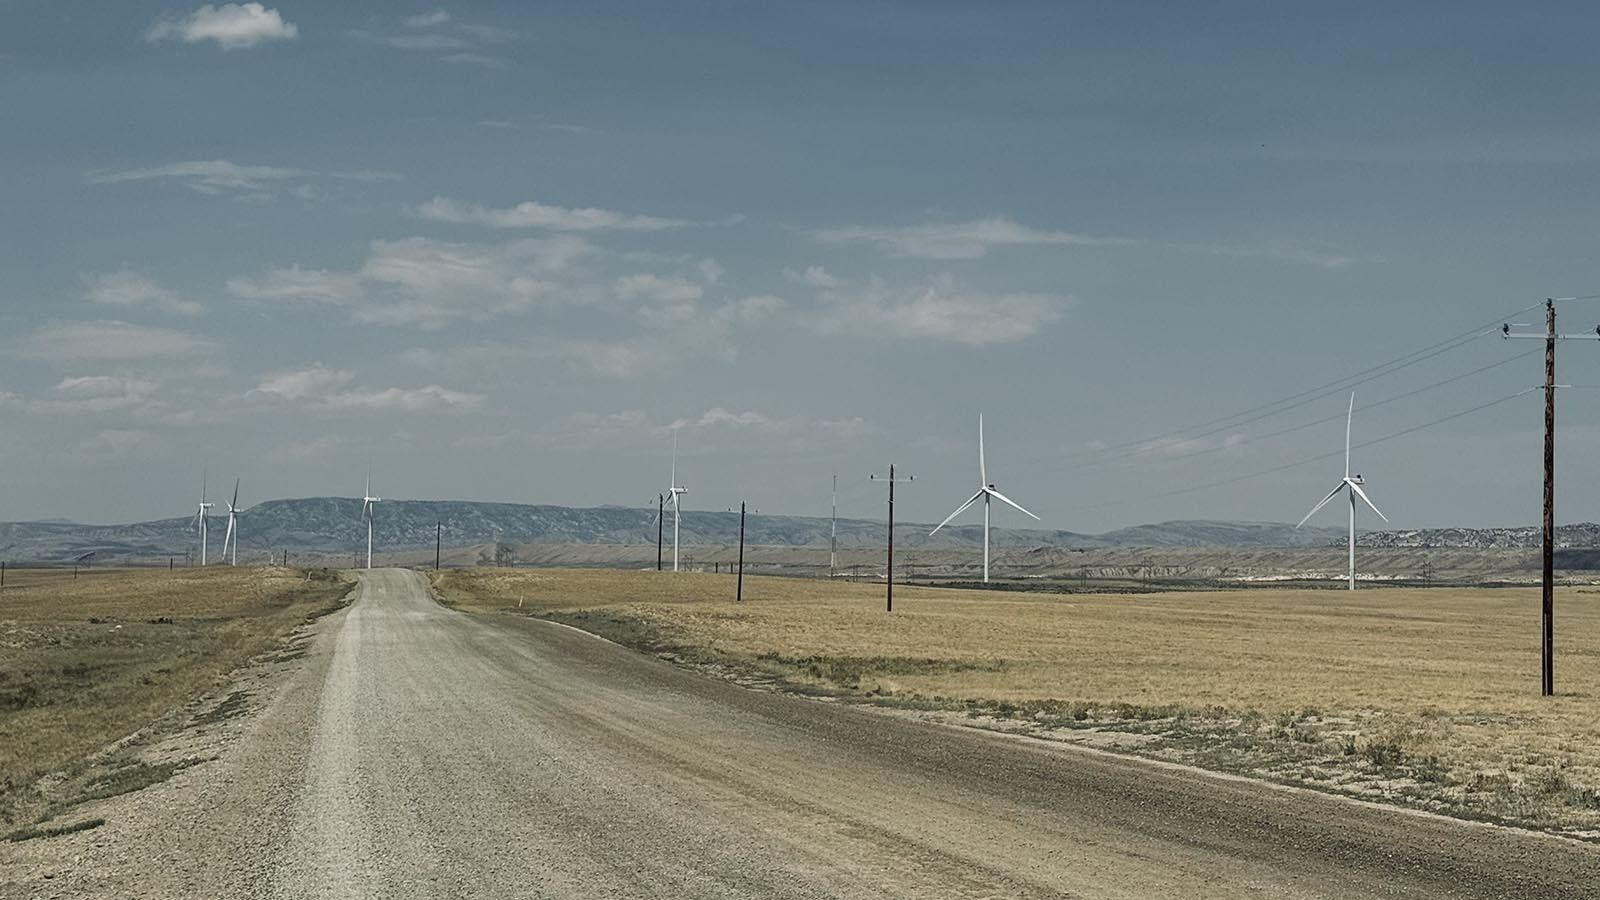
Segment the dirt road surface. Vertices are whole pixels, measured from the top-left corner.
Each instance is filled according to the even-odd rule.
[[[677,669],[559,625],[507,617],[473,617],[438,607],[415,572],[381,569],[367,574],[350,610],[323,620],[310,654],[272,689],[257,689],[257,708],[209,761],[144,791],[95,805],[108,824],[92,831],[0,847],[0,897],[509,898],[1241,897],[1318,898],[1402,897],[1573,898],[1600,896],[1600,849],[1569,841],[1367,806],[1315,795],[741,688]]]

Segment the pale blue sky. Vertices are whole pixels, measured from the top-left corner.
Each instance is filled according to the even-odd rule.
[[[986,413],[991,481],[1056,527],[1086,532],[1182,517],[1296,521],[1340,476],[1338,459],[1282,468],[1340,446],[1345,393],[1197,438],[1182,429],[1332,382],[1556,296],[1600,294],[1597,13],[1587,5],[1364,4],[672,3],[414,5],[0,2],[0,519],[130,520],[186,513],[205,462],[218,483],[243,476],[245,499],[357,492],[369,457],[382,495],[642,506],[666,485],[671,425],[679,423],[686,507],[826,514],[829,474],[840,473],[842,513],[881,515],[881,496],[859,480],[892,460],[918,476],[899,514],[936,521],[976,488],[976,414]],[[1374,497],[1398,527],[1534,523],[1538,513],[1539,401],[1534,394],[1358,451]],[[1482,337],[1358,388],[1356,439],[1385,436],[1518,391],[1541,378],[1533,355],[1391,403],[1369,406],[1537,348]],[[1599,519],[1600,345],[1565,344],[1559,519]],[[1600,301],[1563,304],[1564,327],[1593,329]],[[1160,434],[1175,439],[1108,455],[1097,450]],[[1265,471],[1219,488],[1172,492]]]

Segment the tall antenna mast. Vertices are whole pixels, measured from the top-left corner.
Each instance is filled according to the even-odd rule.
[[[829,573],[830,577],[835,576],[836,562],[836,534],[837,512],[837,474],[833,474],[832,479],[832,515],[830,527],[830,558]]]

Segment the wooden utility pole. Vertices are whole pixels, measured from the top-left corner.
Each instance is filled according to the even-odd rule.
[[[1555,379],[1556,316],[1553,301],[1547,299],[1546,318],[1545,387],[1542,562],[1542,696],[1554,695],[1553,676],[1553,561],[1554,539]]]
[[[658,526],[657,547],[658,552],[657,565],[658,572],[663,570],[663,540],[664,518],[664,494],[658,494],[658,517],[657,522]]]
[[[893,560],[894,495],[895,483],[914,481],[914,475],[897,479],[895,475],[895,465],[890,463],[887,478],[873,474],[869,476],[869,480],[888,482],[888,520],[886,578],[886,612],[892,612]]]
[[[1592,333],[1558,335],[1556,329],[1556,313],[1553,299],[1546,299],[1546,328],[1543,333],[1512,333],[1510,324],[1502,325],[1503,338],[1529,338],[1542,339],[1546,342],[1544,391],[1545,395],[1543,482],[1542,561],[1541,691],[1542,696],[1553,696],[1554,614],[1553,586],[1555,443],[1555,349],[1557,340],[1600,340],[1600,326]]]
[[[436,572],[440,569],[440,565],[442,550],[442,521],[436,521],[436,556],[434,569]]]
[[[743,500],[741,504],[738,561],[736,595],[736,602],[742,602],[742,583],[746,512],[746,505]]]

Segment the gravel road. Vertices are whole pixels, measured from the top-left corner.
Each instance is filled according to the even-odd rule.
[[[688,673],[562,626],[512,617],[473,617],[437,607],[415,572],[382,569],[365,575],[356,604],[325,620],[307,658],[254,690],[258,708],[210,761],[144,791],[95,806],[108,823],[97,830],[0,848],[0,896],[348,898],[836,897],[1357,898],[1364,897],[1573,898],[1600,896],[1600,850],[1574,842],[1378,808],[1316,795],[747,689]]]

